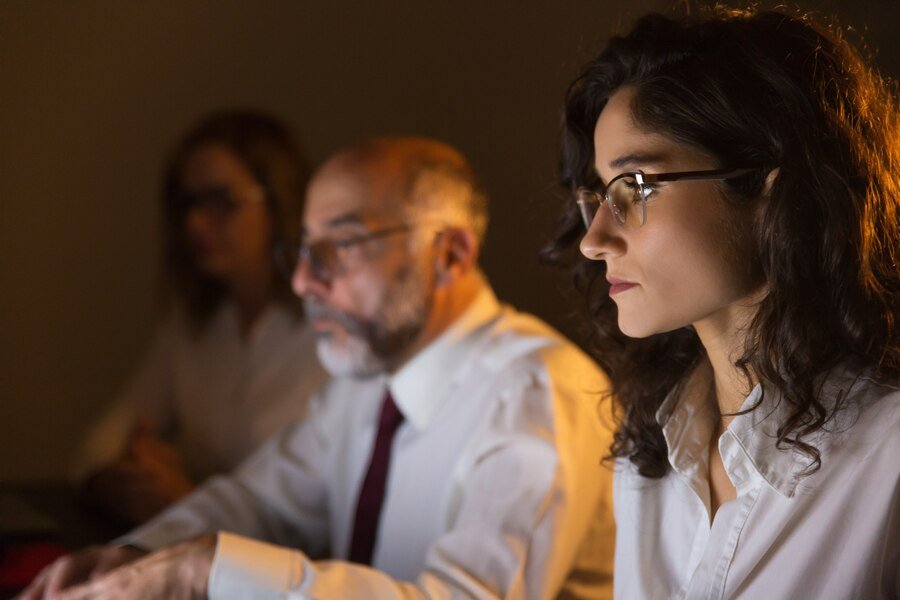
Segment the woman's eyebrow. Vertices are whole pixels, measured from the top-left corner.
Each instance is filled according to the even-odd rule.
[[[609,166],[611,170],[623,169],[628,166],[637,166],[656,165],[667,161],[667,156],[661,152],[633,152],[621,156],[609,162]]]
[[[668,160],[668,154],[659,151],[653,152],[630,152],[616,158],[608,163],[611,172],[611,176],[615,176],[626,170],[626,167],[636,168],[635,167],[652,165],[654,166],[666,163]],[[595,165],[593,172],[600,184],[605,186],[606,182]]]

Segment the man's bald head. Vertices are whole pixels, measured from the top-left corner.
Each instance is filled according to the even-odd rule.
[[[486,196],[470,164],[460,152],[445,143],[421,137],[382,137],[364,141],[346,148],[329,158],[316,175],[316,179],[338,174],[360,178],[374,201],[389,209],[396,207],[406,212],[411,221],[434,221],[471,230],[480,243],[483,239],[488,221]]]

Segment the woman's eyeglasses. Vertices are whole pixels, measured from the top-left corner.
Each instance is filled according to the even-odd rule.
[[[725,180],[741,176],[759,170],[752,168],[693,171],[651,174],[646,174],[640,171],[622,173],[611,180],[604,190],[599,191],[586,187],[579,187],[575,193],[575,198],[586,229],[589,229],[601,205],[605,202],[616,224],[628,230],[636,230],[646,223],[647,201],[655,191],[655,183],[685,180]]]
[[[242,190],[238,195],[227,186],[217,186],[195,191],[181,191],[172,198],[172,203],[177,215],[182,216],[195,209],[199,210],[217,220],[225,220],[235,213],[239,207],[245,204],[253,204],[264,201],[266,196],[262,187],[255,186]]]

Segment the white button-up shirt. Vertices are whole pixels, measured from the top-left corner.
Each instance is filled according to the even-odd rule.
[[[741,598],[770,600],[875,599],[898,598],[900,588],[900,389],[875,383],[866,377],[833,376],[819,394],[829,404],[841,391],[848,392],[847,407],[813,442],[821,452],[822,469],[807,477],[800,476],[810,461],[798,451],[777,449],[775,433],[784,416],[775,393],[766,392],[762,404],[750,413],[736,416],[717,442],[727,475],[737,490],[737,498],[721,505],[711,520],[707,451],[717,417],[710,405],[711,368],[705,362],[663,404],[657,414],[668,446],[671,471],[661,479],[643,478],[629,461],[619,460],[615,477],[615,508],[617,531],[615,587],[617,599],[703,599]],[[744,402],[742,409],[750,408],[760,399],[761,389],[758,385]]]
[[[313,401],[311,417],[269,442],[230,477],[220,477],[122,541],[152,549],[208,531],[227,530],[234,534],[220,534],[208,589],[211,598],[516,598],[536,600],[560,597],[610,598],[614,535],[611,511],[611,470],[599,466],[610,437],[598,419],[597,396],[607,383],[587,357],[535,318],[502,308],[486,288],[460,320],[389,379],[335,380]],[[315,561],[309,557],[341,559],[348,555],[356,503],[376,435],[378,412],[387,386],[406,420],[396,432],[372,568],[339,560]],[[262,539],[280,546],[250,540],[243,536]]]

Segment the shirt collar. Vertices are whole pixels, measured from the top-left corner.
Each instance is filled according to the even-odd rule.
[[[748,461],[753,470],[773,488],[785,497],[793,496],[802,473],[809,465],[809,460],[792,447],[779,448],[777,444],[779,424],[786,420],[787,410],[778,391],[757,384],[742,404],[740,411],[750,410],[750,412],[736,416],[731,423],[720,442],[720,450],[724,465],[737,487],[742,483],[740,464]]]
[[[485,283],[481,290],[459,318],[444,332],[410,360],[388,380],[388,386],[396,404],[407,420],[418,430],[426,429],[447,396],[447,392],[454,382],[454,375],[458,373],[465,362],[478,338],[477,331],[500,315],[501,306],[489,285]]]
[[[777,447],[778,427],[787,420],[790,408],[779,391],[757,384],[741,406],[741,412],[758,406],[749,413],[737,416],[728,429],[755,469],[773,488],[786,497],[791,497],[795,494],[799,484],[805,480],[804,475],[812,465],[812,459],[794,446]],[[833,418],[829,427],[804,438],[804,442],[813,446],[819,451],[823,460],[835,446],[841,444],[841,438],[834,433],[850,427],[858,416],[859,402],[873,383],[868,377],[868,372],[860,373],[844,367],[839,367],[820,378],[814,386],[819,400],[829,412],[834,410],[834,404],[840,396],[852,397],[852,401],[846,403]]]
[[[757,384],[743,402],[740,411],[754,409],[735,417],[718,442],[724,466],[732,482],[740,491],[747,483],[745,464],[761,477],[773,488],[786,497],[793,496],[802,474],[810,465],[809,459],[793,447],[777,448],[778,426],[786,419],[787,409],[779,392]],[[704,359],[694,369],[685,380],[668,395],[657,412],[656,417],[667,443],[669,461],[675,471],[681,473],[689,472],[699,464],[706,464],[706,453],[714,430],[717,411],[713,410],[711,394],[713,373],[709,361]],[[822,388],[823,396],[828,396],[831,385]]]
[[[676,472],[685,473],[692,470],[699,463],[705,463],[705,454],[714,431],[716,414],[712,411],[710,393],[713,382],[712,368],[708,361],[703,360],[695,367],[685,380],[679,383],[667,396],[657,411],[656,420],[662,428],[664,437],[667,443],[669,461]]]

